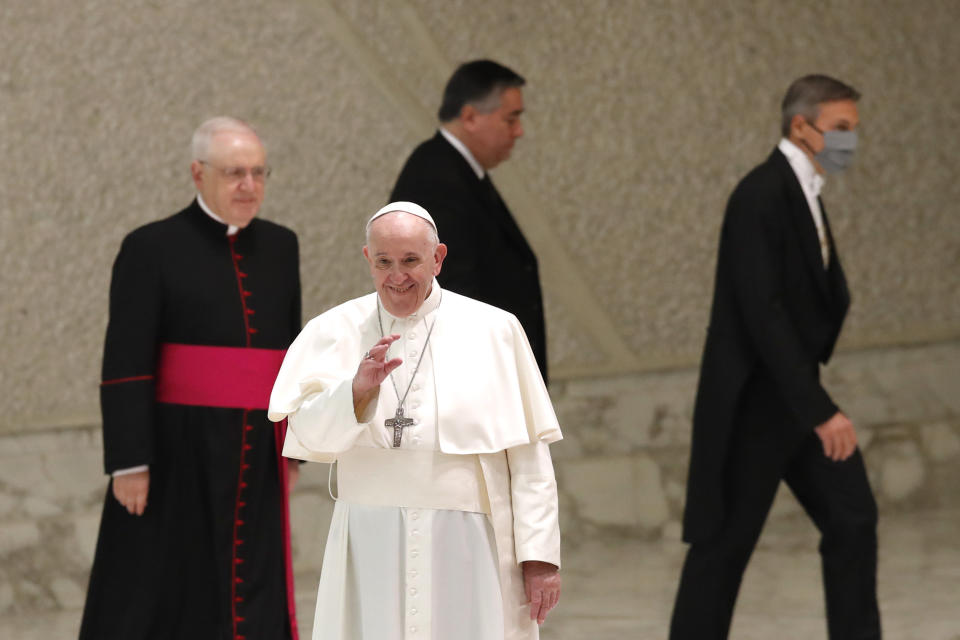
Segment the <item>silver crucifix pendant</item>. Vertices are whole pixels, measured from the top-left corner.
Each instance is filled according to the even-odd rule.
[[[385,427],[393,429],[393,448],[400,448],[402,436],[402,432],[404,428],[414,425],[414,419],[404,417],[403,407],[398,407],[396,413],[395,417],[385,420]]]

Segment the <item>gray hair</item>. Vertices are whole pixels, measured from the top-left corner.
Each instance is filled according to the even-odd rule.
[[[415,218],[421,221],[429,229],[429,239],[431,244],[431,248],[434,250],[439,243],[438,233],[428,221],[406,212],[398,210],[399,211],[390,212],[378,217],[370,219],[366,224],[365,231],[365,243],[368,247],[370,243],[370,232],[373,223],[388,215],[393,215],[398,213],[407,215]]]
[[[192,137],[191,146],[192,160],[203,161],[209,161],[208,157],[211,141],[218,134],[225,131],[231,131],[245,133],[250,133],[260,138],[255,129],[247,123],[239,119],[226,116],[218,116],[205,121],[196,129]]]
[[[794,81],[788,89],[781,105],[782,118],[781,123],[781,132],[784,137],[789,137],[792,119],[796,115],[800,115],[810,122],[814,121],[819,115],[819,106],[823,103],[844,100],[858,101],[861,96],[859,92],[851,86],[829,76],[817,74],[812,74],[800,78]]]

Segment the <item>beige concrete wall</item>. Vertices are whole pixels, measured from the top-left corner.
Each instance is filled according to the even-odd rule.
[[[789,80],[805,72],[826,71],[848,80],[864,92],[862,144],[854,169],[829,183],[824,194],[854,291],[854,306],[844,338],[846,347],[935,339],[960,335],[958,255],[960,185],[951,172],[960,117],[958,76],[960,6],[951,0],[815,3],[680,1],[539,2],[406,0],[380,2],[305,0],[265,3],[246,0],[187,2],[16,0],[0,8],[0,204],[1,430],[94,422],[109,269],[121,236],[138,224],[171,214],[191,199],[187,144],[195,124],[212,114],[233,113],[259,125],[276,169],[263,214],[296,228],[302,238],[305,306],[309,316],[369,288],[359,256],[361,220],[384,201],[405,155],[431,131],[442,84],[456,62],[479,56],[494,56],[528,76],[526,132],[511,161],[494,173],[544,262],[551,353],[558,379],[693,365],[700,350],[710,295],[716,236],[725,199],[738,177],[768,154],[778,138],[777,104]]]
[[[102,494],[97,391],[110,266],[123,235],[139,224],[169,215],[190,201],[188,142],[194,126],[209,116],[226,113],[252,120],[268,143],[273,172],[263,213],[300,233],[306,317],[370,289],[359,253],[363,220],[385,201],[402,161],[417,142],[431,134],[442,84],[458,62],[487,55],[514,67],[528,78],[526,136],[494,176],[542,260],[555,400],[568,438],[555,448],[568,544],[600,532],[676,536],[688,444],[690,408],[711,291],[717,234],[725,201],[737,179],[770,152],[778,138],[778,103],[790,79],[813,70],[834,74],[861,88],[862,142],[853,170],[828,182],[824,196],[853,290],[854,306],[828,384],[863,429],[868,463],[883,509],[950,503],[957,479],[960,309],[960,184],[954,175],[960,114],[960,4],[951,0],[855,0],[815,3],[695,0],[626,1],[306,0],[273,1],[11,0],[0,3],[0,589],[0,612],[77,607],[82,599]],[[316,568],[326,526],[325,469],[315,468],[294,500],[299,567]],[[630,508],[605,498],[629,496]],[[786,500],[777,513],[797,508]]]

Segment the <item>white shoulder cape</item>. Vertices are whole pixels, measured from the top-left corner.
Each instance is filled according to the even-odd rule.
[[[444,454],[485,454],[536,442],[552,443],[563,438],[548,393],[521,325],[513,314],[444,289],[430,340],[437,396],[439,445]],[[363,353],[380,340],[376,294],[370,294],[339,305],[310,321],[288,350],[272,391],[268,415],[271,421],[280,421],[296,411],[308,396],[319,393],[328,396],[325,425],[308,435],[288,429],[283,455],[321,462],[331,462],[356,443],[358,422],[353,412],[351,383]],[[360,436],[364,439],[384,431],[379,429]]]

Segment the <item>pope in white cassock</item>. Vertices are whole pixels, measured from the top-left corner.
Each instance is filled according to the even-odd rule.
[[[545,385],[519,322],[508,312],[440,288],[436,280],[448,249],[438,240],[436,225],[426,210],[411,202],[395,202],[378,211],[367,224],[367,244],[363,249],[377,292],[343,303],[310,321],[288,351],[271,395],[269,418],[290,421],[283,452],[287,457],[337,463],[338,496],[329,532],[319,587],[313,639],[398,639],[471,640],[538,638],[538,626],[559,600],[560,543],[556,484],[548,445],[562,437]]]

